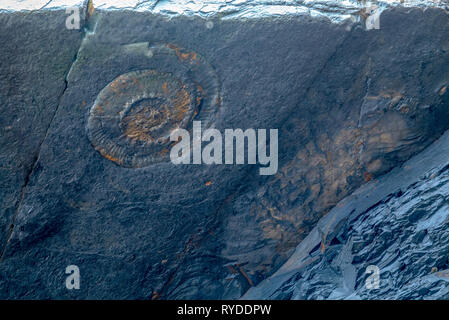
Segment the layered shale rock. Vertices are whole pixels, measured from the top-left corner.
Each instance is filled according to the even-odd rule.
[[[448,207],[449,175],[449,132],[426,150],[403,165],[380,179],[369,183],[337,205],[316,227],[298,247],[294,255],[271,277],[262,282],[258,287],[249,290],[243,298],[254,299],[447,299],[449,295],[448,287],[449,271],[448,248],[446,244],[448,240],[449,211]],[[371,281],[373,266],[377,271],[377,286],[373,286]]]
[[[178,16],[170,19],[163,15],[125,11],[96,11],[89,21],[76,59],[71,66],[66,88],[35,160],[31,162],[29,178],[22,184],[23,194],[16,202],[16,219],[5,215],[5,223],[13,220],[13,232],[0,266],[1,298],[237,298],[269,276],[287,260],[298,243],[312,231],[318,220],[341,200],[363,184],[380,176],[425,148],[449,127],[448,107],[449,63],[449,18],[443,9],[398,9],[385,10],[381,17],[381,29],[367,31],[363,23],[348,21],[336,24],[326,18],[301,15],[279,18],[229,19]],[[226,128],[279,128],[279,170],[275,176],[260,176],[256,165],[173,165],[168,158],[167,132],[177,126],[189,129],[194,119],[223,132]],[[84,290],[68,291],[64,285],[66,265],[79,265]],[[5,14],[6,19],[16,20],[14,14]],[[55,12],[55,17],[64,17],[65,12]],[[2,137],[2,143],[9,146],[11,141]],[[7,198],[2,205],[12,205]],[[46,13],[35,13],[44,19]]]
[[[291,157],[284,157],[278,175],[268,181],[254,181],[246,194],[240,196],[233,206],[234,213],[227,222],[230,231],[242,224],[259,225],[258,233],[251,229],[250,234],[241,235],[230,232],[229,250],[234,249],[232,257],[265,273],[265,265],[271,266],[276,265],[274,251],[284,259],[294,243],[308,234],[319,218],[358,186],[386,172],[417,151],[421,150],[447,126],[447,104],[445,71],[429,72],[429,66],[435,63],[445,65],[441,57],[445,49],[435,47],[431,49],[428,44],[421,43],[423,23],[412,32],[412,21],[422,21],[426,15],[433,16],[426,28],[435,29],[447,25],[447,15],[440,11],[423,12],[415,10],[407,13],[400,11],[385,12],[382,16],[382,29],[371,33],[355,28],[347,37],[327,63],[295,108],[289,111],[289,119],[282,124],[280,149]],[[264,254],[252,255],[255,245],[247,240],[265,243],[262,250],[272,247],[263,261]],[[410,60],[411,52],[422,52],[421,62]],[[428,89],[423,89],[431,74],[435,76]],[[440,37],[434,44],[447,41]],[[241,203],[251,209],[246,211]],[[403,38],[403,32],[411,33]]]

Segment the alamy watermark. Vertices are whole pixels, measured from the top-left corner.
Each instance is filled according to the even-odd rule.
[[[67,29],[72,30],[79,30],[80,28],[80,19],[81,21],[80,13],[80,8],[76,7],[70,7],[66,8],[66,14],[70,14],[69,15],[66,19],[65,24]]]
[[[68,275],[65,282],[66,287],[69,291],[74,289],[79,290],[80,288],[80,271],[78,266],[74,265],[70,265],[66,267],[65,273],[68,274]]]
[[[193,121],[192,139],[188,130],[182,129],[176,129],[171,134],[169,139],[173,142],[177,142],[172,148],[170,152],[170,159],[173,164],[223,164],[223,144],[224,146],[224,164],[230,165],[234,164],[244,164],[246,157],[247,164],[256,164],[257,162],[264,167],[259,168],[259,175],[272,175],[276,173],[278,169],[278,129],[269,129],[269,148],[267,148],[267,129],[247,129],[244,131],[241,129],[224,129],[224,141],[222,133],[218,130],[213,128],[206,129],[203,133],[201,126],[201,121]],[[203,149],[202,142],[207,142]],[[247,151],[245,157],[245,148]]]
[[[365,288],[369,290],[375,289],[379,289],[380,287],[380,268],[375,265],[369,265],[366,269],[365,274],[369,274],[365,282]]]

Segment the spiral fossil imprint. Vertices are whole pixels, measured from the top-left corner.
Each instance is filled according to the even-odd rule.
[[[190,130],[193,120],[202,121],[203,127],[209,127],[214,122],[220,102],[219,81],[214,69],[199,54],[181,49],[171,44],[159,44],[146,47],[146,55],[150,69],[134,71],[120,75],[100,91],[90,111],[87,126],[87,134],[94,148],[105,158],[125,167],[136,168],[143,167],[156,163],[169,160],[170,134],[174,129],[181,128]]]

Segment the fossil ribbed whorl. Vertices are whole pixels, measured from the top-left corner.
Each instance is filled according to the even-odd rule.
[[[219,102],[219,82],[213,69],[197,53],[187,52],[167,43],[149,47],[146,53],[149,63],[149,69],[122,74],[102,89],[90,110],[87,128],[87,134],[93,146],[106,158],[122,166],[135,168],[142,167],[169,159],[170,132],[178,128],[191,129],[192,120],[202,121],[203,126],[209,127],[215,118]]]

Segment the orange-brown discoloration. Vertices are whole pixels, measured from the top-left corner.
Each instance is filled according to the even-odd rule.
[[[119,91],[119,84],[117,80],[113,81],[110,85],[111,89],[114,91],[114,93],[118,93]]]
[[[254,285],[252,281],[248,275],[247,274],[242,267],[239,267],[240,272],[245,278],[248,282],[251,287]]]
[[[161,156],[165,156],[164,155],[168,154],[169,150],[167,149],[163,149],[157,153]]]
[[[103,113],[103,107],[101,105],[97,105],[96,109],[94,111],[96,115],[102,115]]]
[[[229,265],[227,267],[230,272],[235,275],[237,275],[240,273],[234,269],[233,266]]]
[[[324,253],[326,249],[326,244],[325,246],[324,242],[321,242],[320,247],[320,252],[323,254]]]
[[[409,113],[409,107],[406,105],[402,106],[401,106],[399,110],[401,113],[405,114]]]
[[[162,90],[164,94],[168,94],[168,85],[166,81],[165,81],[162,86]]]
[[[88,2],[87,10],[88,8],[87,12],[88,10],[87,19],[89,19],[94,13],[95,9],[94,7],[93,2],[94,1],[90,0]]]
[[[195,61],[197,60],[197,54],[194,52],[183,51],[185,50],[180,48],[179,48],[172,44],[168,44],[168,47],[173,50],[175,51],[175,53],[179,60],[183,62],[187,60],[192,64],[196,62],[197,64],[199,63]]]
[[[204,97],[204,90],[198,83],[197,88],[198,96],[196,98],[196,105],[199,106],[203,97]]]
[[[156,292],[153,292],[151,300],[152,298],[152,300],[156,300],[159,299],[161,297],[160,293]]]
[[[371,173],[367,172],[366,172],[362,175],[364,176],[364,180],[367,182],[371,181],[373,179],[373,175]]]
[[[151,111],[149,115],[146,110],[142,110],[132,116],[128,117],[124,119],[125,124],[125,128],[124,132],[125,136],[130,139],[145,142],[150,142],[155,141],[151,134],[152,128],[160,124],[162,119],[167,119],[170,115],[169,109],[166,107],[161,110],[157,110]]]
[[[109,160],[111,161],[118,162],[119,162],[119,159],[116,158],[108,154],[104,154],[104,157]]]
[[[122,160],[115,157],[106,152],[105,150],[101,149],[97,149],[103,157],[104,157],[108,160],[112,161],[118,164],[118,165],[122,165]]]
[[[174,100],[173,111],[173,120],[178,121],[182,121],[184,118],[190,107],[191,99],[190,101],[190,96],[184,88],[176,92],[176,96]]]

